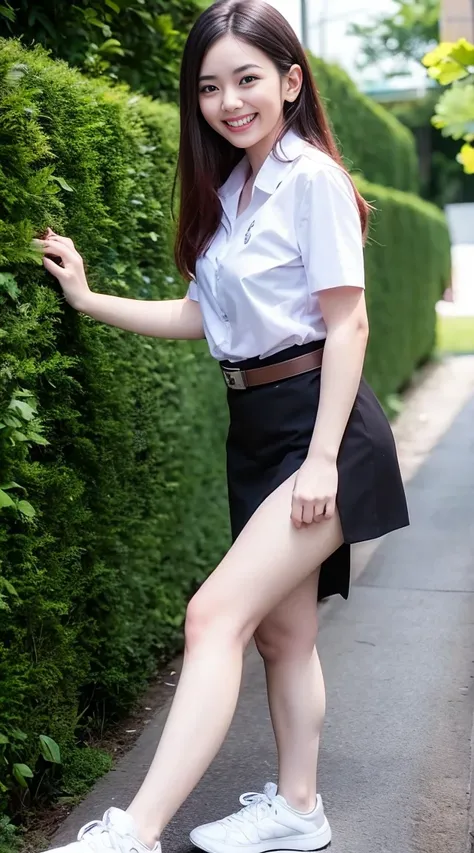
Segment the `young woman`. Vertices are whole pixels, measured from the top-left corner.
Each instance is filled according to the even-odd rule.
[[[181,208],[176,248],[177,266],[191,284],[185,299],[149,303],[93,293],[88,288],[82,261],[70,240],[49,231],[42,250],[62,258],[62,267],[45,257],[45,268],[59,279],[70,305],[97,320],[149,336],[186,339],[206,337],[212,356],[219,360],[228,389],[230,424],[227,447],[229,500],[234,543],[232,547],[189,604],[185,626],[186,648],[180,680],[160,743],[144,783],[126,812],[115,808],[83,827],[76,842],[60,849],[65,853],[140,853],[160,849],[160,833],[201,778],[223,743],[235,710],[240,685],[244,650],[253,635],[265,663],[271,716],[278,748],[279,788],[268,784],[261,795],[243,797],[240,812],[194,830],[190,840],[209,853],[264,853],[271,850],[319,850],[330,844],[331,832],[316,785],[318,749],[325,710],[324,684],[316,648],[318,596],[349,595],[350,543],[371,539],[408,524],[406,503],[391,430],[374,395],[361,377],[368,332],[364,293],[363,241],[369,211],[342,165],[301,45],[283,16],[261,0],[219,0],[200,16],[188,39],[182,65],[180,154]]]

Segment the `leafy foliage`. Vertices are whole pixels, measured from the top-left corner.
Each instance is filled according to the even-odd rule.
[[[0,804],[18,812],[24,802],[22,791],[11,792],[12,763],[28,765],[34,773],[28,790],[36,791],[37,773],[41,778],[39,735],[50,736],[67,756],[83,743],[94,717],[110,719],[129,708],[159,664],[179,647],[186,602],[229,544],[223,452],[226,417],[224,385],[204,345],[148,339],[97,324],[66,306],[55,280],[46,273],[30,245],[32,237],[48,225],[73,237],[87,260],[91,285],[100,291],[148,299],[181,296],[185,289],[172,263],[170,197],[176,161],[177,110],[99,81],[86,80],[61,62],[52,62],[39,47],[29,52],[12,41],[0,42],[0,149],[0,267],[3,285],[0,289],[0,495],[0,532],[2,615],[0,623],[0,733],[11,743],[14,730],[21,730],[27,737],[0,767],[0,781],[6,785]],[[59,767],[44,790],[67,792],[73,781]]]
[[[418,163],[412,134],[382,107],[360,92],[348,75],[336,65],[330,65],[311,55],[310,63],[319,90],[326,104],[333,129],[342,149],[348,168],[362,171],[365,178],[372,182],[414,192],[418,190]]]
[[[441,130],[443,135],[451,137],[456,140],[463,139],[464,143],[457,157],[467,174],[474,174],[474,103],[474,45],[461,38],[455,43],[445,42],[424,56],[423,62],[432,78],[442,85],[451,87],[441,95],[436,106],[432,122],[435,127]]]
[[[410,74],[411,69],[407,62],[419,62],[430,46],[436,42],[438,38],[440,7],[440,0],[393,0],[394,13],[378,15],[371,23],[365,25],[351,24],[348,33],[362,38],[362,48],[358,66],[362,69],[383,63],[385,76],[401,76]]]
[[[376,208],[366,252],[367,300],[371,331],[365,369],[367,377],[385,405],[392,393],[403,387],[411,377],[414,367],[427,360],[435,345],[435,305],[450,282],[450,240],[444,214],[433,205],[412,194],[373,184],[357,179],[358,186],[365,197],[373,202]]]
[[[127,81],[134,89],[145,91],[157,98],[165,100],[177,99],[180,60],[186,35],[206,0],[107,0],[79,0],[71,4],[60,3],[55,0],[4,0],[0,5],[0,35],[22,37],[26,44],[38,43],[52,51],[53,56],[67,61],[87,73],[96,76],[104,73],[113,79]]]

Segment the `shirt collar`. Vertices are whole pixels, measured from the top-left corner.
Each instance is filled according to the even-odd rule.
[[[288,164],[301,155],[307,143],[294,131],[290,129],[285,134],[276,147],[274,152],[270,152],[259,171],[256,177],[254,186],[270,195],[274,192],[280,182]],[[233,170],[227,180],[219,190],[220,199],[226,200],[235,194],[241,191],[247,175],[249,166],[248,157],[245,155]]]

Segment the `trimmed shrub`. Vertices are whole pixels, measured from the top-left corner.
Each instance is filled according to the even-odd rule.
[[[55,0],[15,0],[15,3],[0,6],[0,36],[21,38],[29,46],[37,44],[47,48],[55,59],[61,59],[85,73],[95,77],[104,74],[114,81],[125,82],[136,90],[142,90],[156,98],[176,101],[178,97],[179,70],[184,42],[191,27],[208,0],[78,0],[72,3],[59,3]]]
[[[413,374],[414,368],[428,359],[435,345],[436,316],[435,307],[450,279],[450,240],[445,217],[438,208],[422,200],[418,196],[373,184],[356,177],[357,186],[364,197],[371,200],[375,206],[366,253],[367,303],[370,322],[370,337],[365,366],[365,374],[383,404],[390,410],[389,399],[391,395],[405,386]]]
[[[45,761],[54,766],[58,756],[42,735],[54,738],[68,757],[84,737],[83,724],[97,716],[108,721],[127,710],[158,666],[179,647],[186,601],[218,561],[229,542],[224,474],[225,389],[215,362],[208,355],[205,343],[161,341],[128,334],[80,316],[64,303],[58,283],[45,272],[29,243],[46,225],[72,237],[86,260],[93,290],[144,299],[176,298],[185,292],[172,261],[170,195],[177,153],[178,123],[177,109],[130,93],[128,89],[85,79],[64,64],[50,60],[40,47],[28,52],[16,42],[0,42],[0,141],[2,156],[0,171],[0,608],[0,744],[3,805],[14,802],[29,765],[35,774],[29,785],[34,795]],[[433,339],[434,303],[447,275],[449,253],[446,229],[441,214],[412,196],[361,182],[361,190],[380,207],[367,256],[369,310],[373,321],[367,373],[382,400],[407,380],[414,366],[429,354]],[[80,768],[80,779],[50,773],[52,790],[77,791],[105,760],[84,749],[82,757],[68,764]]]
[[[187,599],[221,557],[229,542],[224,472],[225,388],[215,362],[207,356],[205,344],[148,339],[95,323],[66,306],[56,281],[45,272],[29,246],[32,237],[47,225],[72,237],[88,262],[90,286],[99,291],[150,299],[181,297],[185,289],[172,263],[170,197],[176,159],[177,109],[131,95],[128,90],[85,79],[62,63],[49,60],[41,48],[28,53],[13,41],[0,43],[0,144],[3,156],[0,169],[0,488],[0,589],[3,609],[0,627],[0,750],[7,758],[0,779],[9,788],[14,785],[13,762],[35,766],[39,734],[49,735],[65,747],[72,745],[80,713],[110,717],[127,709],[160,663],[177,648]]]
[[[417,192],[419,188],[418,163],[413,134],[384,108],[360,92],[345,71],[338,66],[329,64],[309,54],[310,62],[318,88],[328,110],[334,132],[340,144],[347,166],[351,171],[360,170],[368,181],[406,191]]]

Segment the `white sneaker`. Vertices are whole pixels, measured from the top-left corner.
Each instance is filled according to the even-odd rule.
[[[317,802],[313,811],[307,814],[301,813],[291,808],[283,797],[277,794],[277,786],[273,783],[266,783],[263,794],[251,792],[240,796],[240,802],[244,807],[237,812],[220,820],[197,827],[189,835],[193,844],[208,853],[268,853],[272,851],[315,851],[328,847],[331,841],[331,830],[324,813],[321,796],[317,795]]]
[[[136,838],[137,829],[133,819],[128,813],[112,806],[106,811],[102,821],[98,820],[89,822],[79,831],[77,841],[59,848],[52,848],[44,853],[112,853],[150,853],[151,849]],[[161,853],[161,846],[158,841],[152,849],[153,853]]]

